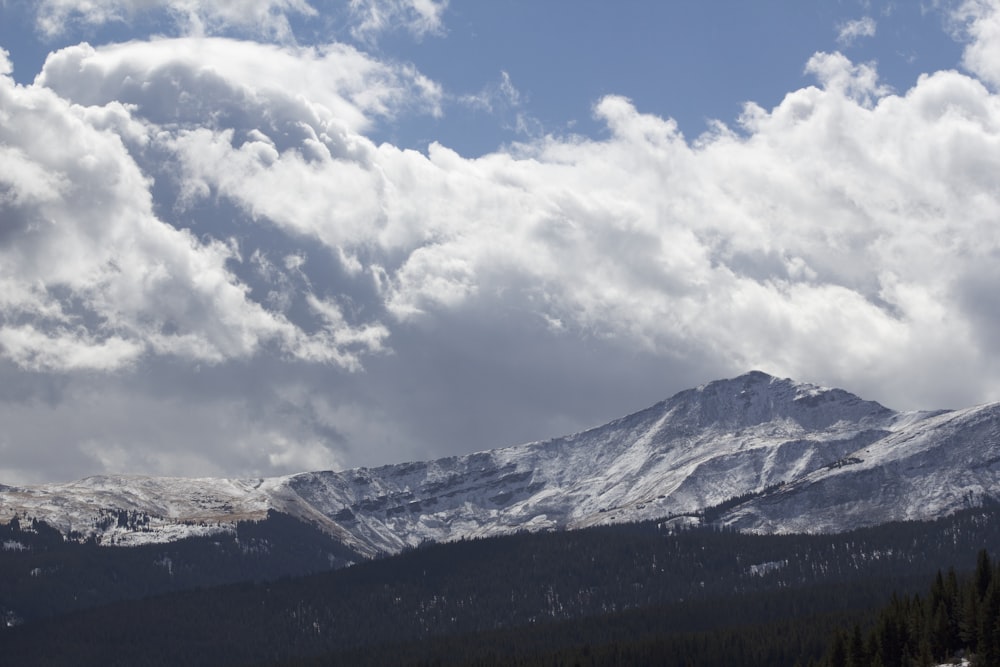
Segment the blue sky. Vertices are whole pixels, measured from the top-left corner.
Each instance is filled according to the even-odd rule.
[[[710,120],[733,124],[748,100],[770,109],[789,92],[814,82],[803,69],[813,52],[841,50],[857,62],[876,61],[881,81],[902,92],[913,85],[921,73],[956,67],[963,45],[948,33],[948,8],[938,3],[783,1],[655,2],[515,2],[449,2],[438,30],[418,36],[400,24],[374,36],[354,37],[342,2],[315,3],[321,17],[290,16],[297,44],[322,44],[334,40],[349,42],[377,57],[412,63],[447,92],[446,113],[439,118],[418,115],[396,118],[378,128],[371,138],[422,150],[435,140],[467,156],[478,156],[532,133],[599,135],[603,129],[590,112],[594,103],[608,93],[629,97],[640,110],[676,120],[683,134],[693,139],[705,131]],[[179,28],[160,12],[137,13],[131,22],[116,21],[95,25],[74,23],[56,37],[32,31],[33,3],[13,1],[4,10],[10,18],[0,26],[0,42],[13,54],[15,80],[29,84],[52,49],[86,40],[95,44],[177,33]],[[875,34],[840,37],[847,25],[870,18]],[[491,94],[493,109],[471,106],[461,98]],[[504,75],[517,95],[516,102],[504,96]],[[528,122],[518,127],[518,114]]]
[[[769,108],[779,103],[786,93],[814,82],[803,72],[805,63],[814,52],[842,50],[858,62],[877,60],[882,80],[901,91],[913,85],[920,73],[956,66],[962,47],[942,29],[946,16],[938,9],[921,10],[918,3],[802,2],[638,2],[610,3],[590,0],[576,3],[552,2],[450,3],[447,32],[441,37],[417,41],[397,32],[379,44],[386,54],[416,63],[421,70],[453,92],[468,93],[499,85],[501,72],[506,72],[518,91],[523,109],[504,108],[499,114],[507,127],[515,127],[517,110],[536,121],[535,131],[594,135],[603,130],[589,112],[593,104],[607,93],[627,96],[643,111],[675,119],[686,136],[693,138],[704,132],[710,119],[733,123],[748,100]],[[454,108],[447,117],[399,137],[419,147],[422,133],[469,156],[483,153],[517,137],[492,125],[496,118],[473,114],[472,118]],[[875,22],[876,36],[837,40],[845,25],[869,17]]]
[[[942,2],[472,2],[432,0],[227,0],[209,4],[184,0],[7,0],[0,5],[0,284],[0,473],[0,482],[31,483],[109,472],[190,475],[258,476],[432,458],[560,435],[607,421],[700,383],[754,369],[840,387],[899,409],[955,407],[1000,399],[998,169],[1000,165],[1000,5],[988,0]]]

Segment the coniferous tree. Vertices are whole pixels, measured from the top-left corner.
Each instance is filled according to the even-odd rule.
[[[963,589],[960,596],[961,608],[959,624],[959,637],[961,644],[975,651],[978,646],[978,628],[979,602],[976,587],[972,586]]]
[[[848,642],[846,660],[846,667],[867,667],[869,660],[862,635],[861,629],[859,624],[855,623]]]
[[[978,642],[975,665],[992,666],[1000,665],[1000,635],[997,631],[997,622],[1000,617],[1000,590],[995,579],[989,583],[979,610],[978,627]],[[977,578],[977,587],[979,582]]]
[[[976,571],[974,576],[975,586],[975,590],[977,597],[980,601],[984,598],[988,589],[992,579],[993,569],[988,553],[985,549],[978,551]]]

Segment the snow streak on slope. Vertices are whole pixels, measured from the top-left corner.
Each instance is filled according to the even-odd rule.
[[[821,469],[804,476],[767,498],[756,499],[737,509],[727,519],[728,524],[739,529],[763,532],[830,532],[853,526],[897,520],[931,519],[961,508],[981,504],[985,498],[996,498],[1000,490],[1000,403],[983,406],[936,414],[902,428],[856,452],[843,465]]]
[[[641,412],[573,436],[441,460],[343,472],[309,473],[290,477],[286,486],[298,496],[285,510],[349,532],[362,544],[390,553],[425,540],[445,540],[500,534],[525,529],[561,529],[695,512],[738,494],[759,491],[770,485],[793,479],[832,463],[887,434],[896,413],[838,390],[828,390],[754,373],[733,380],[717,382],[681,394]]]
[[[117,477],[92,478],[72,484],[0,490],[0,521],[18,512],[43,519],[65,530],[109,535],[119,542],[172,539],[186,531],[224,530],[236,520],[261,516],[273,508],[317,524],[363,554],[394,553],[409,545],[530,530],[557,529],[680,515],[695,516],[702,510],[738,495],[766,493],[732,509],[722,521],[742,529],[764,531],[834,531],[899,518],[937,516],[1000,490],[1000,445],[997,441],[998,405],[953,412],[901,414],[838,389],[827,389],[753,372],[737,378],[710,383],[603,426],[563,438],[439,460],[342,471],[313,472],[265,480],[189,480]],[[153,517],[144,533],[100,522],[101,512],[114,508],[141,511]]]
[[[277,479],[235,480],[208,478],[161,478],[134,476],[96,476],[75,482],[19,488],[7,487],[0,489],[0,521],[8,521],[14,515],[27,516],[45,521],[65,534],[78,533],[83,537],[100,536],[105,544],[133,545],[149,542],[163,542],[190,536],[232,530],[238,520],[262,520],[271,506],[270,495],[281,481]],[[135,525],[120,525],[117,516],[123,512],[138,519]]]

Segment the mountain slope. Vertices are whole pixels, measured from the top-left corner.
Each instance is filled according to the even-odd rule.
[[[726,516],[726,523],[735,528],[760,532],[828,532],[840,530],[846,525],[860,525],[897,520],[925,519],[943,515],[963,507],[973,506],[1000,493],[1000,403],[941,413],[907,425],[855,453],[840,466],[822,468],[800,478],[766,498],[753,499]]]
[[[1000,443],[996,434],[1000,404],[952,412],[898,413],[839,389],[828,389],[753,372],[685,391],[647,409],[581,433],[551,440],[438,460],[341,471],[314,472],[263,480],[192,480],[121,477],[90,478],[72,484],[0,489],[0,521],[18,512],[42,519],[67,533],[73,530],[122,542],[165,541],[190,531],[226,530],[238,519],[254,518],[273,508],[316,524],[362,554],[392,553],[427,540],[443,541],[529,530],[560,529],[661,517],[689,517],[737,495],[751,498],[721,517],[722,522],[747,531],[835,531],[902,518],[928,518],[948,513],[1000,491]],[[122,509],[150,517],[138,530],[101,521],[111,509]]]

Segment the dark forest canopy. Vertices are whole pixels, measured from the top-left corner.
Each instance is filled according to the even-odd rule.
[[[978,555],[975,570],[963,576],[957,575],[954,568],[938,572],[928,590],[910,595],[895,594],[865,632],[858,622],[849,630],[841,629],[835,632],[820,667],[927,667],[970,657],[973,667],[992,667],[1000,664],[1000,564],[991,558],[987,550],[981,550]]]
[[[873,612],[892,598],[923,591],[939,569],[973,570],[978,549],[1000,552],[1000,510],[992,505],[931,522],[896,523],[837,535],[750,535],[705,528],[671,533],[655,522],[427,545],[400,555],[330,570],[352,554],[334,554],[336,543],[308,526],[277,514],[263,524],[246,524],[237,534],[125,549],[70,543],[39,524],[35,533],[4,526],[0,542],[16,542],[24,547],[0,551],[0,604],[6,617],[21,624],[0,630],[0,643],[11,664],[214,664],[626,664],[771,665],[822,660],[837,628],[870,624]]]

